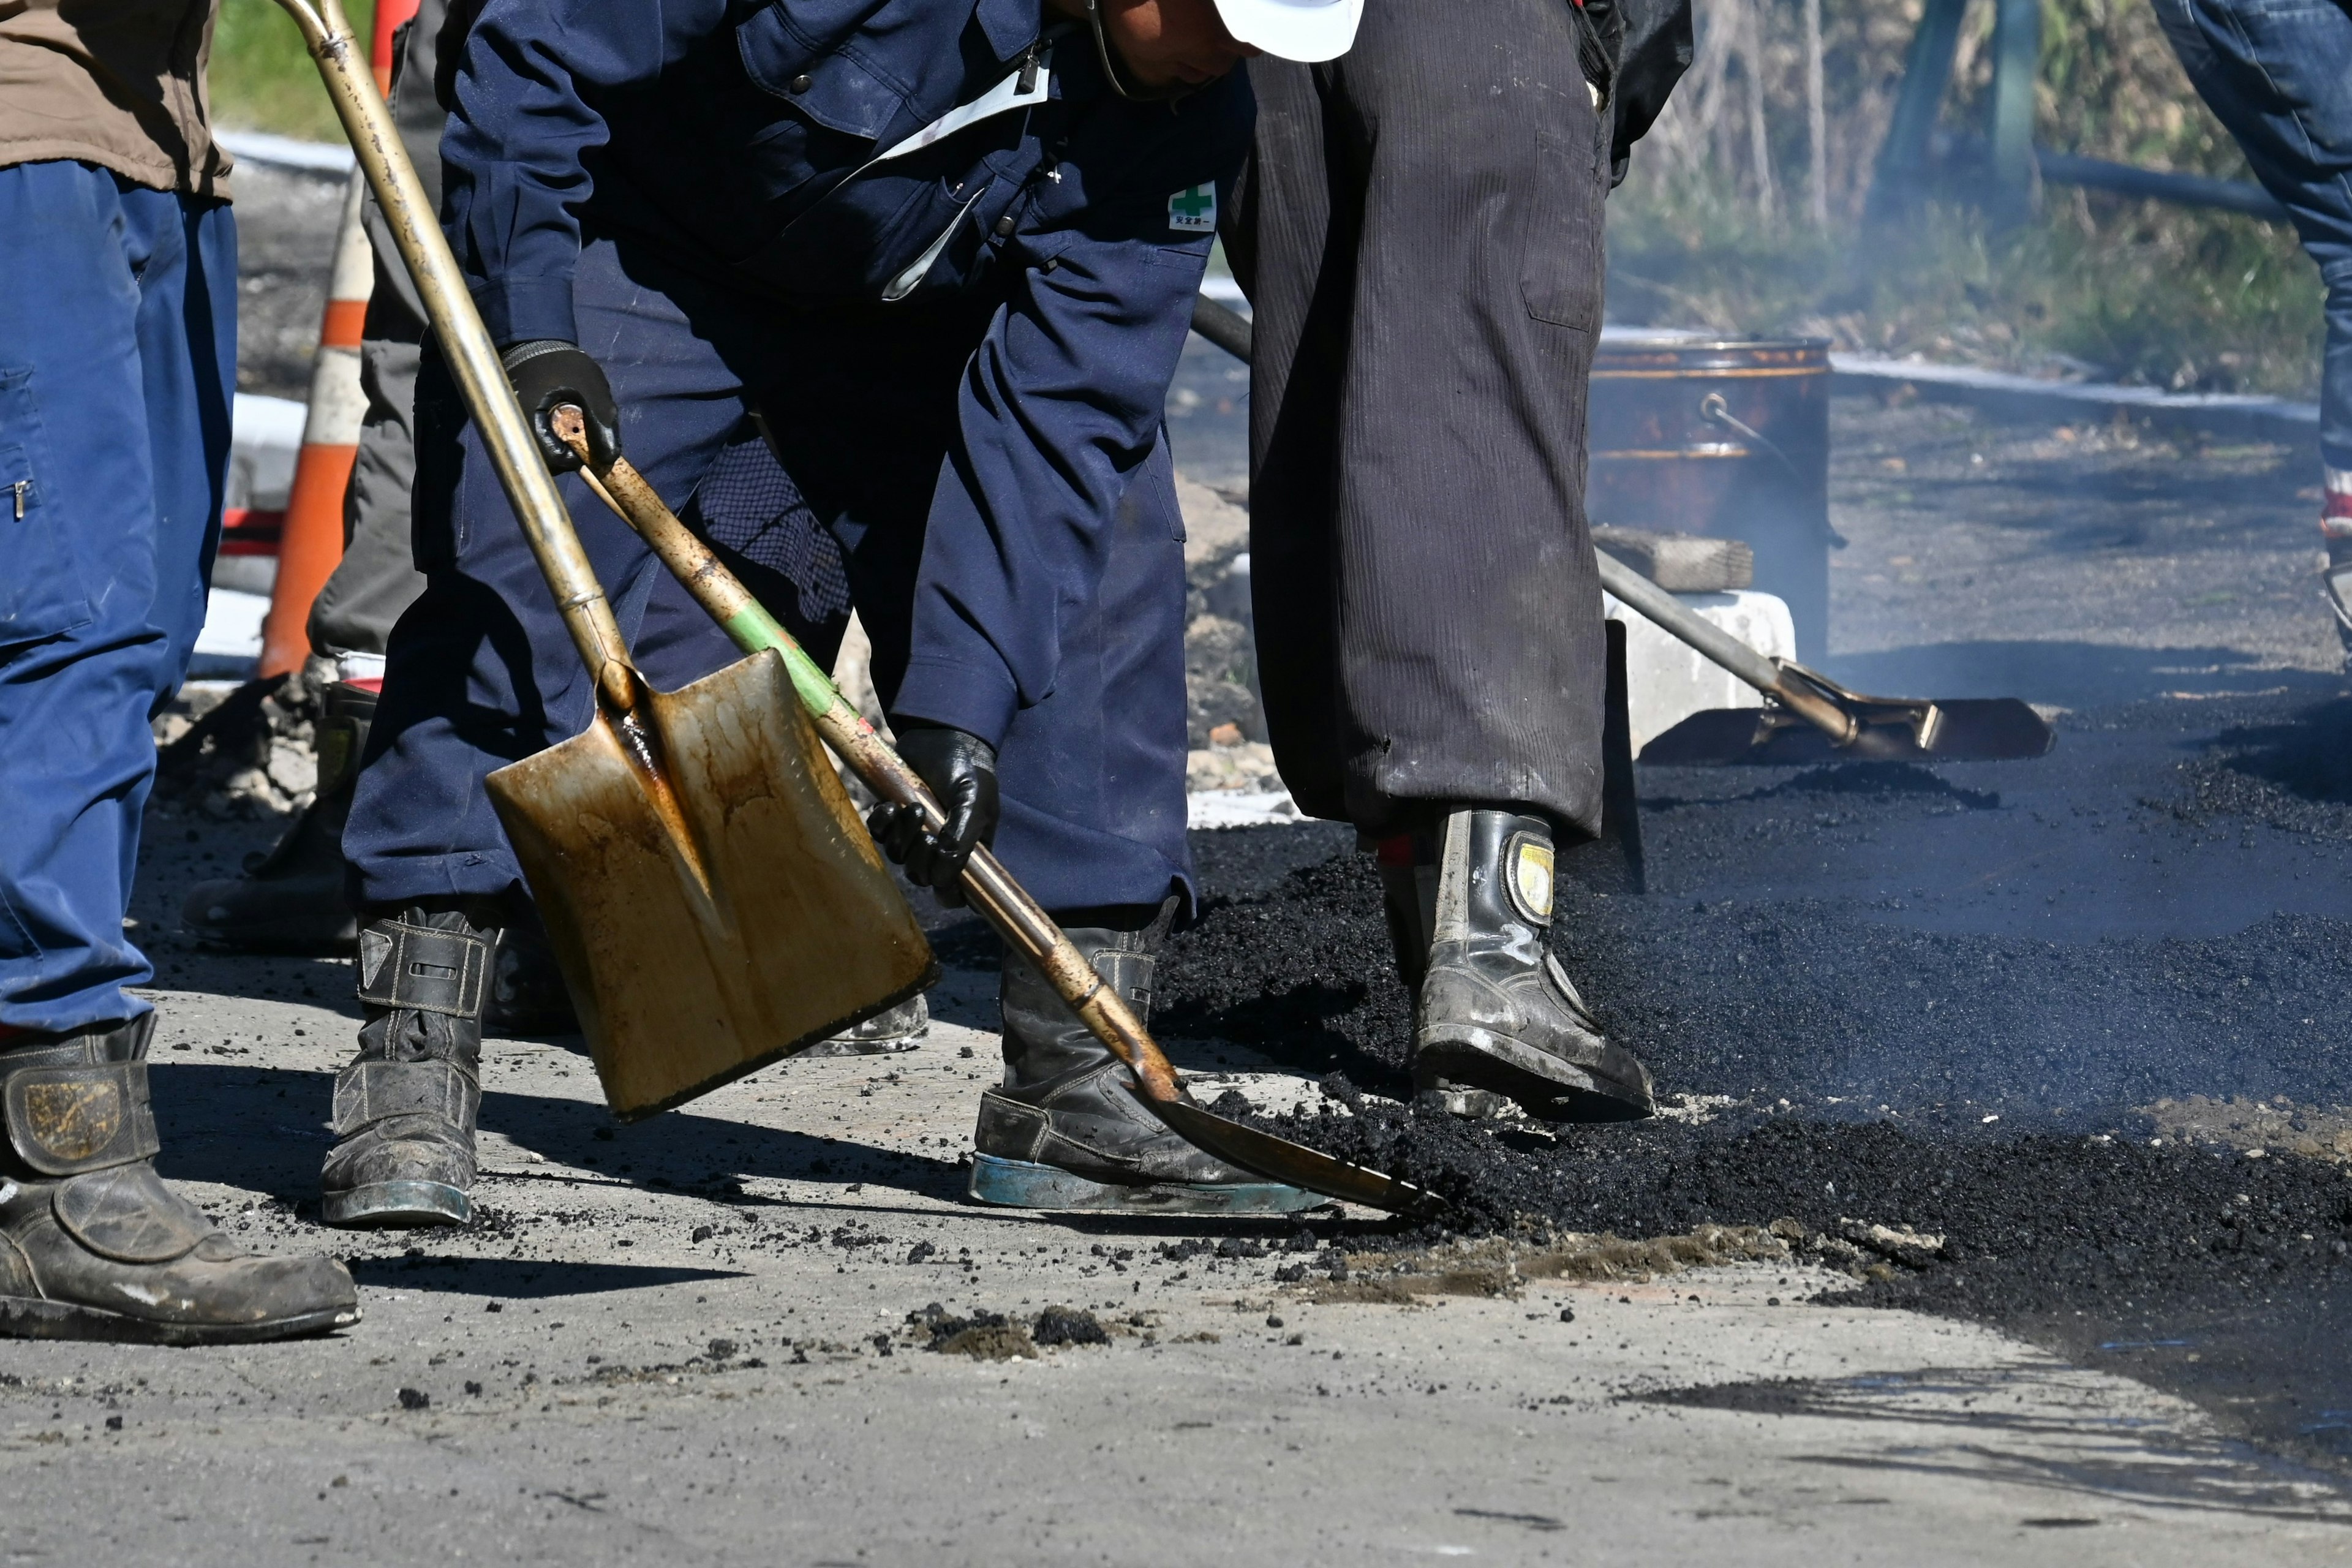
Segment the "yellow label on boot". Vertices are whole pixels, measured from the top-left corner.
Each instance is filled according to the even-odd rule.
[[[1554,853],[1550,846],[1530,837],[1519,836],[1512,845],[1509,857],[1512,894],[1522,914],[1538,922],[1549,922],[1553,910]]]

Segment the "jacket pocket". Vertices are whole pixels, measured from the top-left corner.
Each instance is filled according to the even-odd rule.
[[[1601,232],[1605,181],[1594,135],[1537,132],[1535,195],[1528,219],[1522,265],[1522,292],[1528,312],[1538,320],[1590,332],[1598,331],[1603,289]]]
[[[752,16],[737,29],[738,50],[748,77],[761,89],[789,105],[797,115],[826,130],[868,141],[876,141],[906,107],[908,90],[869,65],[854,45],[828,35],[851,30],[826,24],[848,19],[813,16],[788,18],[782,5],[772,5]],[[851,10],[848,6],[812,6],[811,11]]]
[[[72,528],[60,475],[51,457],[34,391],[32,368],[0,365],[0,647],[55,637],[89,623],[94,615],[86,552]]]

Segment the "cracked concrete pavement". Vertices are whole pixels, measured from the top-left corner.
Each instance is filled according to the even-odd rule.
[[[480,1220],[467,1231],[353,1236],[311,1223],[329,1079],[353,1027],[340,963],[177,953],[172,963],[203,988],[161,990],[155,1079],[169,1171],[248,1245],[350,1257],[367,1315],[354,1331],[320,1342],[202,1352],[20,1342],[0,1347],[0,1548],[12,1562],[630,1561],[811,1563],[1411,1560],[1804,1563],[1870,1552],[1928,1563],[2311,1563],[2352,1558],[2352,1503],[2335,1484],[2223,1438],[2192,1405],[1979,1328],[1908,1314],[1806,1304],[1839,1279],[1767,1263],[1638,1280],[1532,1281],[1512,1296],[1427,1298],[1412,1307],[1314,1302],[1275,1279],[1291,1227],[1276,1222],[1119,1221],[981,1212],[959,1201],[974,1094],[993,1064],[987,974],[951,971],[931,1033],[911,1053],[782,1064],[650,1122],[614,1128],[572,1040],[491,1041],[487,1056]],[[926,1351],[907,1319],[936,1301],[956,1311],[1084,1308],[1110,1327],[1109,1342],[993,1362]],[[1238,1049],[1192,1045],[1181,1058],[1276,1105],[1309,1086],[1265,1072]],[[1195,1237],[1265,1256],[1165,1255]]]

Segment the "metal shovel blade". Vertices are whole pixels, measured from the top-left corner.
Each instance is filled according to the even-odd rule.
[[[1933,702],[1860,698],[1841,691],[1838,704],[1861,721],[1853,740],[1843,745],[1819,727],[1769,702],[1762,709],[1712,710],[1696,713],[1650,741],[1638,758],[1643,763],[1670,765],[1754,764],[1794,767],[1847,761],[1942,762],[2024,760],[2043,756],[2054,746],[2054,731],[2029,704],[2015,699],[1937,700]]]
[[[1255,1173],[1328,1196],[1405,1215],[1435,1214],[1448,1205],[1436,1194],[1385,1173],[1342,1161],[1308,1147],[1223,1118],[1187,1100],[1160,1100],[1129,1086],[1129,1091],[1181,1136],[1198,1148]]]
[[[762,652],[669,695],[646,689],[630,724],[603,715],[582,735],[488,775],[489,792],[542,914],[612,1110],[624,1121],[647,1116],[726,1083],[902,1001],[936,980],[939,969],[911,910],[887,873],[797,702],[781,658]]]

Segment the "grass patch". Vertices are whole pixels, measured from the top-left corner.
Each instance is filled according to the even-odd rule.
[[[1790,221],[1772,222],[1702,178],[1646,178],[1638,153],[1633,175],[1609,203],[1610,316],[1628,323],[1825,336],[1842,349],[2196,390],[2315,396],[2324,328],[2320,279],[2290,230],[2252,219],[2051,187],[2039,220],[2002,235],[1968,208],[1930,205],[1898,226],[1836,225],[1826,234]]]
[[[342,133],[315,65],[292,18],[273,0],[223,0],[215,28],[209,76],[215,116],[222,126],[267,131],[315,141],[341,141]],[[373,11],[373,0],[346,0],[346,8],[356,35],[363,42],[371,37]]]

